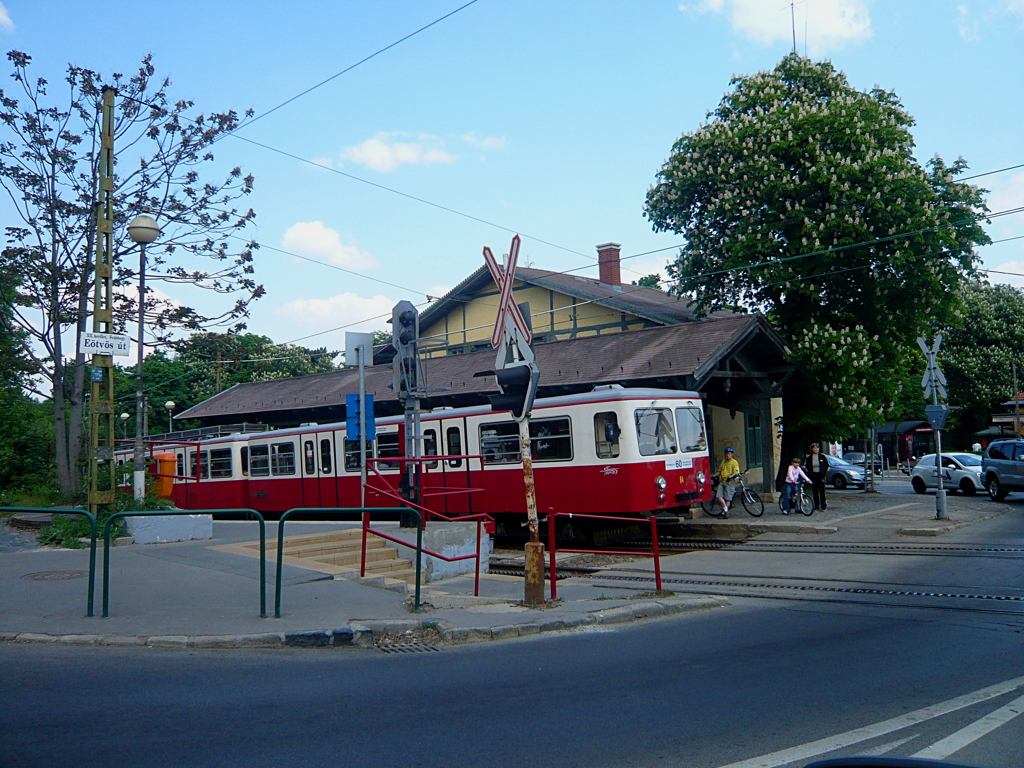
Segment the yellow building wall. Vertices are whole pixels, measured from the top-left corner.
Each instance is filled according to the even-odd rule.
[[[710,406],[711,430],[714,444],[710,448],[712,469],[715,473],[724,456],[724,447],[732,447],[741,470],[751,469],[746,477],[748,484],[755,486],[764,480],[762,467],[749,468],[747,452],[744,414],[739,411],[734,411],[716,406]],[[771,403],[772,425],[762,425],[762,429],[770,429],[772,436],[773,467],[777,470],[780,465],[781,449],[781,435],[777,432],[775,424],[782,415],[782,398],[772,398]]]
[[[618,332],[622,330],[621,322],[625,321],[627,329],[638,329],[645,326],[645,321],[636,316],[594,303],[586,303],[565,294],[516,281],[513,294],[516,303],[529,302],[534,332],[538,334],[556,334],[560,338],[572,338],[574,329],[576,337]],[[493,287],[488,287],[470,301],[456,307],[442,320],[425,329],[421,328],[421,338],[442,341],[450,345],[470,344],[489,341],[497,313],[499,297]],[[426,356],[445,354],[445,349],[424,352]],[[606,324],[616,324],[607,328],[595,328]]]

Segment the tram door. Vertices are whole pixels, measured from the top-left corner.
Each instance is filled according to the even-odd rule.
[[[466,436],[466,418],[441,419],[438,429],[440,433],[438,436],[441,455],[460,456],[468,454]],[[470,462],[461,458],[452,458],[441,462],[437,471],[443,476],[442,484],[446,489],[481,487],[470,480]],[[449,515],[468,514],[474,510],[470,493],[454,493],[443,497],[446,505],[438,507]]]
[[[334,432],[325,432],[316,434],[316,441],[315,452],[317,461],[318,481],[320,492],[320,507],[334,507],[341,506],[338,497],[337,476],[336,469]]]

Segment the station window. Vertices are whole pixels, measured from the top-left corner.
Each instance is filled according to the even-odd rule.
[[[333,474],[333,466],[331,448],[331,440],[326,438],[320,440],[320,448],[321,472],[325,474]]]
[[[397,432],[386,434],[378,434],[377,439],[377,445],[378,457],[382,459],[401,456],[403,455],[399,438],[399,434]],[[382,470],[391,470],[398,469],[402,466],[400,462],[382,462],[378,462],[378,468]]]
[[[603,412],[595,414],[594,419],[595,443],[598,458],[617,458],[620,453],[620,430],[616,412]]]
[[[454,456],[462,454],[461,430],[457,427],[450,427],[446,430],[447,448],[447,454]],[[449,467],[456,468],[461,467],[462,463],[462,459],[449,459],[448,462]]]
[[[704,451],[707,449],[707,443],[701,409],[686,407],[675,410],[677,432],[679,444],[680,452]],[[748,448],[747,456],[751,455]]]
[[[232,457],[230,448],[210,450],[210,474],[211,478],[230,478],[232,475]]]
[[[676,452],[676,443],[670,408],[645,408],[635,410],[635,422],[640,454],[646,456],[672,454]]]
[[[316,464],[314,448],[314,444],[312,440],[306,440],[303,445],[304,463],[305,474],[308,476],[315,476],[316,472]]]
[[[265,477],[270,475],[269,449],[269,445],[255,445],[250,447],[249,458],[251,476],[256,477]]]
[[[361,456],[359,442],[354,440],[344,440],[345,470],[351,472],[357,472],[361,471]],[[373,441],[365,441],[367,458],[374,458]]]
[[[437,432],[433,429],[429,429],[423,431],[423,456],[438,456]],[[434,462],[425,463],[425,467],[431,469],[438,468],[439,462],[433,461]]]
[[[762,436],[762,428],[760,415],[745,414],[745,446],[747,462],[747,467],[759,467],[763,466]]]
[[[296,471],[295,450],[295,445],[292,441],[291,442],[275,443],[271,445],[271,473],[276,476],[281,475],[294,475]]]

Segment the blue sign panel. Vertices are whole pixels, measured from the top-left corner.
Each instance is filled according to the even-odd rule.
[[[358,440],[360,433],[360,409],[359,396],[355,394],[346,394],[346,440]],[[376,436],[373,400],[373,395],[368,393],[365,397],[365,423],[367,434],[366,440],[374,440]]]

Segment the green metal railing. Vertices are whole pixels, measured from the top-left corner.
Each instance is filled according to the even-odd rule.
[[[91,527],[90,557],[88,583],[87,617],[93,617],[94,611],[94,594],[97,533],[98,524],[95,515],[85,510],[70,508],[46,508],[24,507],[0,507],[0,511],[33,512],[64,514],[74,514],[83,515],[89,518]]]
[[[294,508],[283,513],[279,521],[277,544],[277,556],[275,598],[275,618],[281,618],[281,606],[284,528],[287,519],[294,513],[315,514],[345,512],[352,512],[359,513],[364,527],[367,525],[369,512],[389,512],[393,513],[412,512],[416,514],[419,521],[423,520],[418,511],[405,507],[394,508]],[[417,526],[416,589],[416,609],[419,610],[422,542],[422,525],[418,522]],[[398,542],[409,546],[405,542]],[[365,559],[365,550],[362,557]]]
[[[194,510],[129,511],[116,513],[107,519],[104,528],[103,608],[102,617],[108,617],[109,556],[110,530],[113,522],[121,517],[181,516],[201,514],[236,513],[247,513],[255,516],[259,524],[260,532],[260,618],[266,618],[265,558],[265,520],[259,512],[246,508],[233,508],[232,509]],[[95,520],[94,522],[93,549],[95,553]]]

